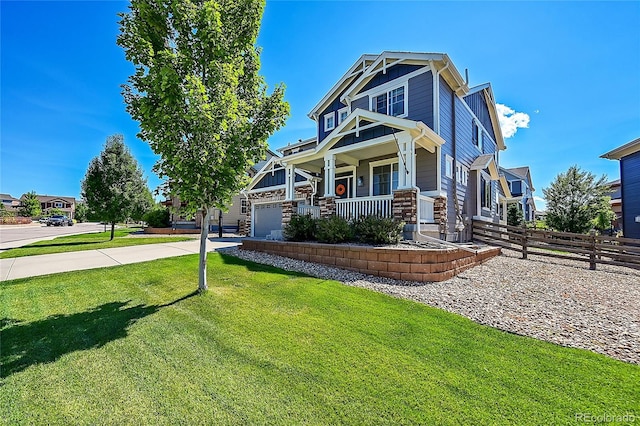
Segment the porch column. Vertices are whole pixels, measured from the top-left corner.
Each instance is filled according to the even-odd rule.
[[[408,133],[404,132],[399,135],[398,140],[399,149],[398,154],[398,189],[408,189],[415,186],[415,142],[413,142],[411,137]]]
[[[285,200],[290,201],[295,199],[295,168],[293,164],[288,164],[285,168],[285,178],[286,176],[285,185]]]
[[[324,172],[325,176],[324,182],[325,186],[324,195],[326,197],[335,197],[335,155],[331,154],[327,154],[324,158],[325,162],[325,168]]]

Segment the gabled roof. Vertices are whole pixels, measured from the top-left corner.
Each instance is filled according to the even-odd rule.
[[[282,168],[282,163],[281,165],[282,158],[275,156],[270,158],[256,174],[252,178],[249,184],[242,192],[246,192],[252,190],[254,186],[258,183],[263,176],[273,170],[278,166],[278,170]],[[302,176],[309,182],[312,180],[322,180],[319,178],[315,177],[302,169],[296,168],[295,173]]]
[[[40,195],[36,195],[36,198],[42,203],[51,202],[49,201],[59,200],[64,201],[68,203],[75,203],[76,201],[75,197],[58,196]],[[21,196],[21,199],[24,199],[26,197],[26,193]]]
[[[495,157],[491,154],[484,154],[477,157],[470,166],[470,170],[483,170],[488,169],[492,180],[499,180],[499,176],[498,169],[495,162]]]
[[[485,98],[486,103],[488,107],[494,133],[496,136],[496,143],[500,150],[505,150],[506,146],[504,140],[499,121],[499,117],[496,106],[495,99],[492,89],[491,83],[485,83],[469,89],[467,96],[480,92],[482,92]]]
[[[442,75],[458,94],[465,95],[469,90],[466,83],[447,55],[442,53],[426,53],[391,51],[385,51],[378,55],[367,54],[361,56],[358,60],[329,91],[315,107],[309,112],[308,116],[313,119],[323,110],[342,92],[340,100],[346,104],[346,100],[352,97],[363,87],[379,72],[386,72],[387,68],[398,64],[431,65],[435,68],[443,70]]]
[[[532,180],[529,166],[522,166],[524,167],[510,168],[504,168],[502,169],[522,179],[527,181],[530,187],[531,192],[535,191]]]
[[[602,158],[619,160],[623,157],[633,154],[640,151],[640,137],[634,140],[613,150],[606,153],[600,156]]]
[[[313,137],[302,140],[301,138],[298,142],[291,144],[289,144],[283,147],[277,149],[278,152],[283,153],[286,151],[293,149],[297,147],[307,145],[315,142],[317,145],[317,137],[315,136]]]
[[[446,142],[438,135],[421,121],[416,121],[392,116],[358,108],[348,115],[315,149],[302,151],[298,153],[289,155],[283,158],[283,161],[293,161],[307,157],[320,157],[347,134],[358,133],[366,128],[383,125],[403,131],[408,131],[412,136],[416,138],[416,143],[431,152],[435,151],[436,146],[440,146]],[[361,127],[361,121],[371,123]],[[358,143],[352,146],[357,149]]]

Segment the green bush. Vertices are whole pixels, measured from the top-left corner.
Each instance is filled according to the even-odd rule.
[[[404,222],[397,221],[391,218],[382,218],[375,216],[367,216],[356,220],[353,224],[354,235],[360,242],[368,244],[397,244],[402,238]]]
[[[286,240],[295,241],[309,241],[314,239],[316,228],[316,220],[311,217],[311,215],[300,215],[294,214],[288,224],[283,229],[283,235]]]
[[[167,208],[155,208],[151,210],[144,214],[143,219],[150,227],[159,228],[169,227],[171,223],[170,222],[170,214]]]
[[[328,218],[317,219],[315,237],[320,242],[334,244],[346,242],[351,240],[353,235],[352,226],[344,219],[335,215]]]

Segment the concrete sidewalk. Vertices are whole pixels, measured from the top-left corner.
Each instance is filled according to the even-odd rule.
[[[158,259],[198,253],[200,241],[195,239],[190,241],[154,244],[73,252],[3,259],[0,259],[0,281],[16,279],[77,270],[83,270],[149,261]],[[226,241],[212,241],[210,238],[207,242],[207,251],[209,252],[240,245],[240,242],[227,239]]]

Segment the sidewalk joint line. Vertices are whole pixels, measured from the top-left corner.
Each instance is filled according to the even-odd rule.
[[[103,250],[105,249],[96,249],[96,251],[106,256],[115,262],[119,265],[123,265],[124,264],[118,261],[107,253],[106,254]]]

